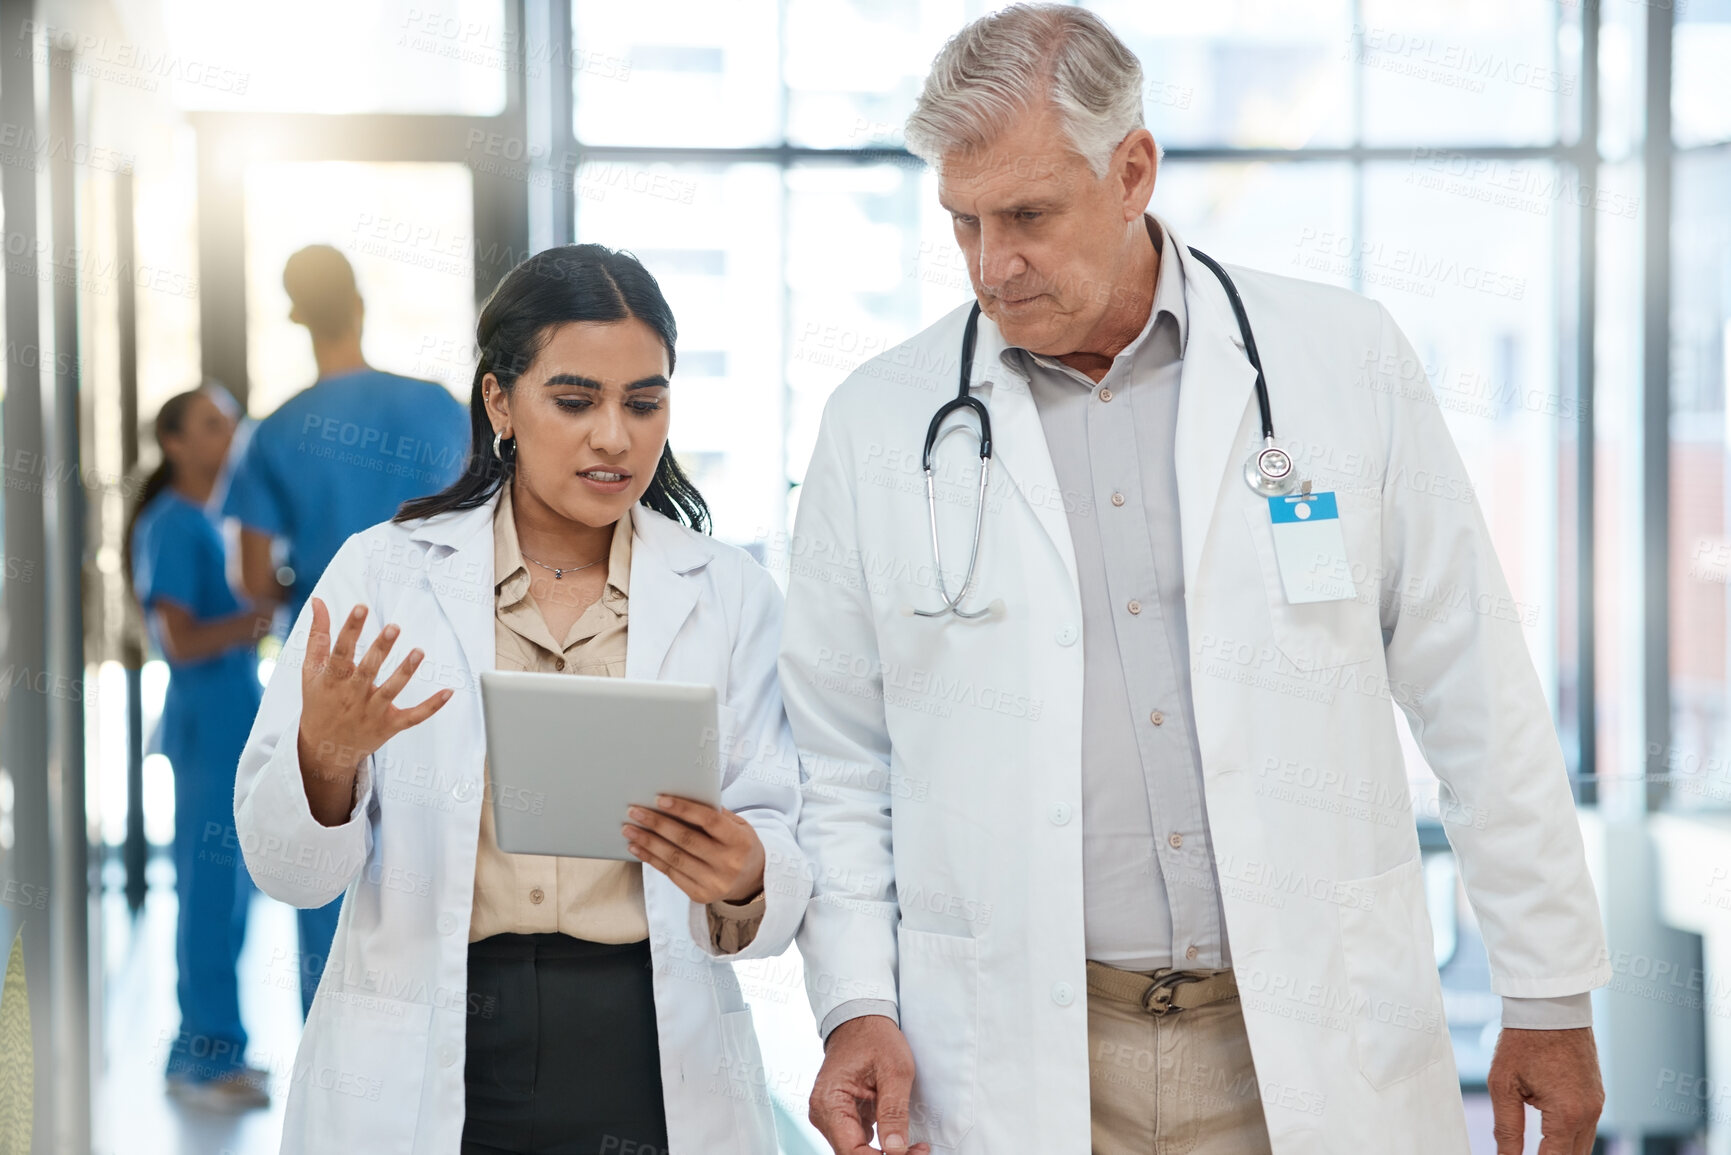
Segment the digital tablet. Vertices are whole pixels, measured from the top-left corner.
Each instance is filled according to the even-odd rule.
[[[717,806],[721,805],[716,694],[713,686],[599,676],[484,670],[480,676],[496,840],[504,852],[637,861],[621,832],[630,804],[653,806],[657,794],[664,793]]]

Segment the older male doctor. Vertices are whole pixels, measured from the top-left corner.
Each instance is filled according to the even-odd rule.
[[[1247,482],[1265,440],[1249,351],[1223,278],[1148,208],[1159,156],[1142,118],[1140,65],[1100,19],[1077,7],[1016,6],[970,24],[938,55],[906,134],[932,165],[980,306],[968,391],[989,413],[992,455],[971,578],[981,467],[976,414],[960,406],[941,421],[929,508],[921,455],[930,418],[957,391],[969,306],[856,370],[829,400],[799,501],[780,671],[807,783],[798,840],[816,864],[817,886],[798,940],[826,1051],[810,1114],[837,1152],[912,1152],[1466,1153],[1467,1134],[1433,952],[1395,705],[1442,783],[1443,815],[1482,932],[1504,1021],[1490,1077],[1499,1153],[1520,1151],[1525,1103],[1541,1110],[1545,1154],[1588,1152],[1602,1100],[1587,991],[1609,980],[1603,935],[1551,717],[1526,649],[1486,527],[1417,356],[1381,306],[1348,292],[1248,270],[1231,270],[1263,368],[1278,438],[1301,484],[1273,499]]]

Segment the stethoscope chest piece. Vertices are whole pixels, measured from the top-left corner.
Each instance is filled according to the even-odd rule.
[[[1292,459],[1286,451],[1270,443],[1245,462],[1244,471],[1245,480],[1252,489],[1263,496],[1281,496],[1292,492],[1296,487],[1296,476]]]

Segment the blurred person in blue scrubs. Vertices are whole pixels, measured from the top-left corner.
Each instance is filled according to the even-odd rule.
[[[259,601],[284,601],[292,621],[339,547],[353,533],[393,517],[404,502],[442,490],[461,473],[469,442],[468,414],[442,385],[375,370],[362,355],[363,305],[349,261],[334,247],[313,244],[292,254],[284,268],[283,283],[292,305],[289,319],[309,329],[319,379],[259,422],[236,467],[221,511],[240,522],[241,581],[248,595]],[[336,926],[341,899],[321,908],[298,911],[302,1015],[310,1008]],[[280,567],[276,553],[279,543],[286,551]]]
[[[237,764],[262,695],[256,668],[256,642],[271,626],[271,604],[245,606],[226,578],[224,545],[210,499],[230,449],[235,423],[210,393],[194,390],[170,398],[156,416],[154,432],[163,460],[146,480],[126,536],[127,571],[155,642],[171,668],[157,742],[174,769],[176,888],[179,902],[176,947],[181,1024],[168,1058],[169,1091],[184,1101],[216,1110],[241,1110],[268,1105],[267,1072],[244,1064],[247,1035],[241,1023],[236,972],[251,891],[234,835],[233,802]]]

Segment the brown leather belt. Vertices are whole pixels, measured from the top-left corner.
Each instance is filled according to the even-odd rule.
[[[1088,994],[1135,1006],[1155,1017],[1239,997],[1232,970],[1158,970],[1151,975],[1119,969],[1088,959],[1086,965]]]

